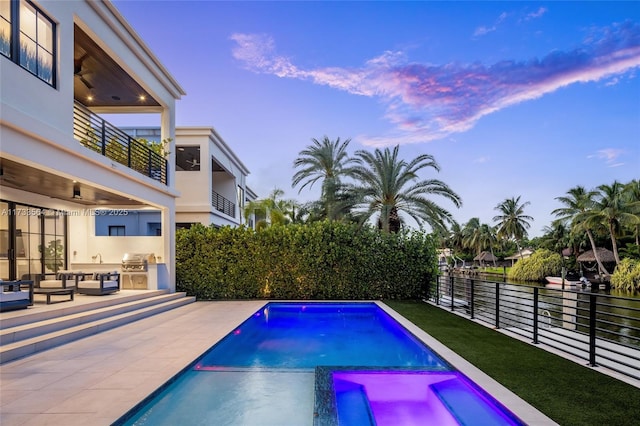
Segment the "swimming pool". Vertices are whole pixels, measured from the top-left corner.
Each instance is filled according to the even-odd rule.
[[[398,371],[425,378],[429,374],[449,374],[448,379],[462,378],[446,361],[416,338],[374,303],[302,303],[276,302],[267,304],[226,336],[181,373],[116,423],[129,425],[168,424],[263,425],[293,426],[331,424],[353,424],[340,419],[339,408],[348,412],[358,411],[344,403],[352,399],[358,404],[358,395],[343,390],[352,383],[364,389],[360,396],[367,396],[367,387],[339,375],[343,368],[370,369],[348,377],[365,378],[374,371],[378,379],[398,379]],[[469,397],[491,413],[509,421],[490,424],[520,424],[516,418],[480,389],[475,386]],[[386,385],[383,380],[371,388],[384,389]],[[365,405],[372,406],[381,404],[365,398]],[[372,411],[375,420],[381,425],[385,422]],[[442,385],[443,391],[451,393],[450,386]],[[441,403],[436,410],[446,410],[446,404]],[[414,408],[421,404],[412,402]]]

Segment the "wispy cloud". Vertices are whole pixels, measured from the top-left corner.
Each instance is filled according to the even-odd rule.
[[[476,28],[473,34],[474,37],[484,36],[485,35],[492,32],[497,30],[498,26],[507,18],[508,14],[506,12],[502,12],[504,13],[501,13],[492,26],[480,26]]]
[[[379,99],[386,107],[385,117],[394,127],[384,136],[359,136],[359,140],[366,144],[378,146],[424,142],[442,138],[451,134],[468,130],[482,117],[512,105],[537,98],[571,84],[597,81],[617,76],[640,67],[640,24],[627,22],[594,31],[583,44],[572,50],[555,50],[542,57],[523,61],[505,60],[489,65],[479,63],[465,64],[451,63],[442,65],[411,63],[403,52],[386,52],[357,68],[332,67],[305,69],[298,67],[288,57],[277,54],[274,41],[269,35],[235,34],[230,38],[236,42],[232,53],[246,68],[255,72],[308,81],[354,94]]]
[[[525,16],[525,20],[530,20],[539,18],[543,16],[548,10],[548,9],[544,7],[540,7],[537,11],[529,13]]]
[[[489,162],[490,161],[490,157],[486,156],[482,156],[473,160],[474,163],[480,163],[480,164]]]
[[[594,154],[589,155],[587,158],[593,158],[603,160],[608,167],[618,167],[624,165],[624,162],[618,161],[620,157],[624,154],[624,151],[619,149],[613,148],[608,148],[599,150]]]

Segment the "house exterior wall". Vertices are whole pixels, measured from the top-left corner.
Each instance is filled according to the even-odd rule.
[[[166,262],[171,290],[175,290],[175,200],[179,194],[174,187],[175,148],[169,158],[169,185],[165,185],[84,147],[73,136],[74,114],[74,23],[80,27],[133,78],[159,102],[162,106],[139,112],[159,114],[163,138],[175,138],[175,100],[185,94],[182,90],[111,3],[107,1],[34,1],[34,4],[56,23],[56,56],[57,78],[55,87],[51,87],[0,54],[0,142],[0,158],[7,159],[136,200],[162,212],[162,237],[135,237],[131,240],[115,237],[96,237],[93,216],[76,215],[72,212],[88,211],[91,206],[61,201],[29,192],[28,188],[21,190],[2,187],[2,199],[45,207],[60,208],[69,211],[69,240],[67,258],[72,262],[90,262],[92,255],[100,251],[107,261],[120,263],[123,254],[139,247],[142,252],[154,251]],[[102,112],[132,112],[125,108],[110,107]]]

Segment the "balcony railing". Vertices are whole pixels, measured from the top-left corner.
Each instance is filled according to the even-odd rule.
[[[215,209],[231,217],[235,217],[235,204],[215,191],[212,190],[212,204]]]
[[[74,107],[74,138],[86,147],[164,184],[168,184],[168,163],[166,159],[143,144],[98,116],[76,101]]]

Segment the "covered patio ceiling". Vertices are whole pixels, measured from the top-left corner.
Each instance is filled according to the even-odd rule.
[[[95,206],[96,205],[141,206],[145,204],[121,195],[83,183],[72,180],[46,171],[21,164],[17,162],[2,158],[0,162],[0,188],[7,187],[39,194],[53,198],[69,201],[79,204]]]
[[[78,26],[74,24],[74,98],[88,107],[160,107],[159,103],[112,58]]]

